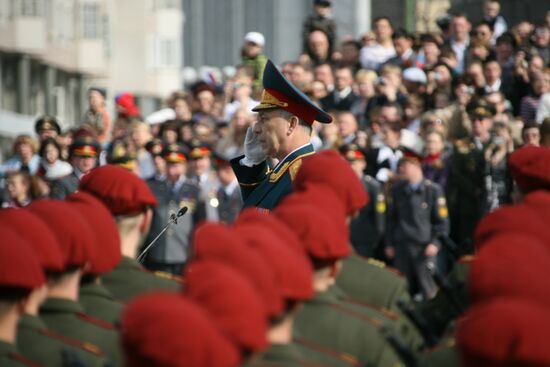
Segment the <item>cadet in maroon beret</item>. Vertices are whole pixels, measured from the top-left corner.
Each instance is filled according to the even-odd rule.
[[[185,268],[186,286],[184,292],[188,297],[206,310],[209,317],[238,350],[243,359],[247,359],[260,352],[267,347],[266,333],[267,329],[267,314],[262,302],[250,282],[234,269],[219,261],[208,259],[197,261],[193,261]]]
[[[83,274],[97,255],[94,242],[95,237],[85,218],[67,202],[55,200],[38,200],[25,208],[46,222],[56,238],[63,256],[64,264],[63,270],[51,276],[48,283],[48,298],[40,309],[40,316],[49,328],[58,333],[84,342],[88,342],[98,346],[107,356],[111,362],[117,364],[121,362],[121,357],[118,345],[118,336],[111,324],[88,316],[78,301],[80,282]]]
[[[122,304],[116,301],[113,296],[102,284],[101,275],[110,271],[121,262],[120,239],[116,223],[107,208],[96,198],[83,190],[67,196],[66,201],[84,217],[93,230],[95,238],[93,242],[97,254],[90,262],[90,266],[82,277],[79,298],[79,302],[84,308],[88,315],[110,323],[116,323],[122,310]]]
[[[35,366],[31,362],[16,352],[17,325],[22,315],[24,303],[33,289],[38,288],[44,284],[45,279],[39,263],[26,242],[7,224],[2,221],[0,225],[0,233],[2,233],[2,244],[0,248],[0,305],[3,305],[0,309],[0,366]]]
[[[308,185],[315,184],[320,184],[327,185],[339,196],[348,216],[352,216],[368,203],[369,198],[360,180],[344,158],[336,150],[326,150],[304,159],[299,171],[293,184],[296,191],[304,190]]]
[[[313,288],[312,283],[313,275],[311,267],[302,249],[298,249],[285,243],[284,237],[277,236],[274,231],[260,221],[264,221],[268,223],[279,222],[269,220],[272,216],[255,211],[257,216],[253,215],[254,211],[247,209],[246,214],[247,220],[239,219],[235,226],[235,231],[250,247],[261,255],[275,274],[284,306],[277,316],[272,317],[268,333],[268,339],[271,345],[264,353],[259,361],[260,365],[264,364],[278,363],[282,365],[301,363],[315,365],[319,363],[332,366],[349,366],[353,358],[346,359],[340,358],[339,351],[298,340],[293,340],[293,330],[294,318],[302,303],[313,296]]]
[[[526,146],[515,151],[509,156],[508,161],[512,176],[520,192],[520,196],[525,195],[532,191],[539,190],[550,190],[550,149],[546,147]]]
[[[105,287],[112,293],[116,300],[125,302],[141,293],[157,289],[168,289],[176,291],[180,289],[180,281],[166,274],[156,274],[148,272],[135,260],[142,236],[148,233],[151,221],[152,213],[151,208],[157,206],[157,201],[145,181],[132,173],[120,167],[106,165],[95,169],[83,178],[80,185],[80,190],[91,194],[102,202],[110,211],[116,222],[121,241],[120,248],[122,259],[112,271],[103,275],[102,280]]]
[[[18,324],[17,343],[18,351],[31,360],[44,366],[61,366],[68,355],[72,355],[90,365],[101,365],[105,363],[104,357],[99,348],[88,342],[86,343],[57,334],[48,330],[46,325],[38,315],[39,307],[46,299],[48,290],[46,282],[43,286],[33,289],[25,305],[25,312]],[[16,231],[24,238],[38,260],[47,279],[54,274],[61,272],[64,267],[63,257],[57,240],[44,221],[27,210],[5,209],[0,211],[0,221]]]
[[[199,226],[195,231],[193,240],[194,248],[194,259],[216,259],[232,267],[249,280],[259,294],[264,304],[269,317],[274,317],[282,311],[283,305],[283,300],[277,282],[275,275],[263,257],[257,253],[248,249],[235,232],[228,227],[219,223],[207,222]]]
[[[167,367],[238,367],[241,357],[237,350],[226,338],[213,322],[211,317],[197,304],[179,294],[155,292],[137,297],[128,304],[122,316],[121,331],[127,366],[140,367],[160,366]]]
[[[548,307],[529,300],[519,298],[501,298],[492,302],[484,303],[472,307],[458,325],[457,344],[460,354],[462,365],[470,367],[502,366],[519,367],[525,367],[546,366],[550,365],[550,350],[545,343],[550,337],[550,318],[548,314]]]

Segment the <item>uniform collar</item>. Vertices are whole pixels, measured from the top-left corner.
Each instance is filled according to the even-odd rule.
[[[33,329],[47,329],[47,327],[43,320],[36,316],[28,314],[24,314],[21,318],[19,322],[19,327]]]
[[[307,143],[307,144],[301,146],[297,148],[290,153],[274,167],[273,171],[276,172],[285,164],[283,163],[289,162],[303,154],[315,152],[312,144],[311,143]]]
[[[68,299],[56,298],[48,298],[41,307],[40,310],[41,313],[45,312],[46,313],[84,313],[84,310],[81,305],[77,302]]]
[[[15,345],[0,340],[0,356],[4,356],[17,353],[17,351]]]
[[[115,271],[117,269],[126,269],[135,268],[140,269],[141,265],[134,259],[126,256],[123,256],[121,262],[115,267]]]
[[[111,300],[115,300],[113,296],[107,289],[103,284],[99,284],[94,282],[92,282],[81,285],[80,290],[80,295],[93,296]]]

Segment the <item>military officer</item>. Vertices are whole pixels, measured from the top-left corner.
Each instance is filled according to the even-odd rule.
[[[190,164],[190,176],[200,190],[199,200],[204,203],[204,207],[206,219],[212,221],[219,221],[219,201],[217,195],[221,185],[215,171],[212,167],[212,151],[209,145],[203,143],[196,139],[191,141],[189,154]]]
[[[491,145],[493,138],[490,131],[493,123],[493,117],[496,111],[494,106],[483,99],[475,99],[468,104],[466,109],[473,124],[472,136],[456,141],[450,159],[450,172],[448,193],[451,222],[451,238],[460,246],[461,254],[468,254],[473,253],[473,247],[472,238],[474,230],[481,217],[486,213],[487,205],[487,198],[489,194],[487,167],[484,155],[487,148]]]
[[[82,278],[79,297],[79,302],[83,307],[88,315],[115,325],[118,320],[122,309],[122,304],[114,299],[114,297],[102,283],[101,275],[109,272],[121,261],[120,240],[116,224],[106,207],[97,199],[88,193],[80,191],[68,196],[66,200],[70,205],[86,218],[94,230],[95,239],[94,243],[97,255],[91,260],[88,268]]]
[[[91,137],[83,137],[78,139],[70,146],[69,150],[70,162],[73,167],[73,172],[69,175],[58,179],[51,182],[51,190],[50,197],[54,199],[63,199],[68,195],[74,192],[78,189],[79,182],[81,178],[95,168],[97,164],[100,152],[100,147],[98,142]]]
[[[47,289],[47,284],[32,290],[25,305],[25,312],[18,324],[17,341],[17,350],[32,361],[48,367],[69,366],[74,362],[78,361],[87,366],[106,366],[105,356],[101,350],[95,345],[66,337],[49,330],[38,314],[39,305],[45,300]],[[46,277],[63,269],[63,256],[54,235],[43,221],[27,210],[21,210],[6,209],[0,211],[0,220],[17,231],[33,251],[39,262]]]
[[[47,222],[56,238],[64,259],[62,271],[54,274],[48,281],[48,293],[46,301],[41,305],[39,315],[49,329],[58,333],[83,342],[89,342],[99,347],[106,355],[109,361],[116,366],[122,365],[122,361],[118,335],[113,325],[89,316],[78,302],[80,283],[84,270],[97,254],[94,242],[94,236],[92,228],[87,224],[86,219],[79,212],[66,202],[55,200],[40,200],[32,203],[27,209]]]
[[[392,187],[389,204],[385,253],[387,257],[394,260],[394,266],[407,276],[411,295],[421,294],[426,300],[435,297],[437,289],[431,273],[436,267],[436,256],[441,245],[440,238],[448,235],[449,228],[448,213],[445,197],[440,186],[423,178],[419,155],[407,150],[399,164],[399,170],[402,180]]]
[[[219,221],[229,224],[233,223],[242,208],[243,202],[241,193],[237,179],[229,161],[224,157],[216,153],[215,158],[215,164],[219,180],[221,184],[216,196]]]
[[[121,241],[120,250],[123,258],[114,269],[102,276],[102,283],[113,295],[116,300],[125,302],[139,294],[153,290],[162,289],[177,291],[181,286],[181,280],[166,273],[158,272],[154,273],[146,270],[136,260],[140,238],[148,232],[152,214],[151,207],[157,206],[157,201],[146,183],[136,175],[123,168],[110,165],[106,165],[95,169],[82,180],[79,190],[88,192],[100,200],[109,210],[116,221]]]
[[[273,209],[281,199],[292,191],[292,182],[301,165],[302,158],[315,153],[310,141],[313,122],[329,123],[333,120],[329,115],[317,107],[300,91],[286,80],[271,61],[268,61],[264,72],[263,81],[264,90],[262,96],[261,103],[252,110],[258,112],[258,120],[253,127],[249,128],[245,140],[245,155],[232,159],[231,163],[239,181],[244,201],[244,208],[253,206],[268,210]],[[268,163],[267,157],[277,159],[278,163],[271,170]]]
[[[187,163],[187,155],[184,149],[178,145],[172,144],[164,148],[163,157],[167,164],[165,177],[154,177],[147,182],[152,192],[157,199],[159,204],[153,211],[151,228],[146,243],[150,242],[159,233],[169,220],[171,213],[176,213],[183,207],[188,207],[188,212],[184,217],[180,218],[174,226],[169,228],[166,232],[147,253],[145,264],[149,269],[164,271],[176,275],[180,275],[184,265],[190,258],[191,248],[191,236],[195,224],[205,217],[205,203],[201,201],[199,188],[195,182],[186,177]]]
[[[34,127],[35,131],[38,136],[40,142],[42,142],[48,138],[55,138],[61,133],[61,129],[55,117],[46,115],[39,118],[35,123]]]
[[[0,310],[0,365],[8,367],[35,366],[35,364],[18,353],[16,349],[17,324],[22,315],[22,306],[33,289],[38,288],[44,284],[45,280],[39,263],[26,242],[12,229],[6,223],[0,222],[0,229],[2,236],[2,246],[0,246],[0,266],[3,270],[0,274],[0,302],[2,306]]]
[[[373,257],[384,234],[386,205],[384,192],[381,184],[371,176],[364,174],[367,163],[364,152],[355,144],[348,144],[340,147],[340,151],[349,163],[362,182],[368,194],[370,199],[368,204],[360,210],[359,215],[354,218],[350,224],[350,240],[357,254],[366,257]]]

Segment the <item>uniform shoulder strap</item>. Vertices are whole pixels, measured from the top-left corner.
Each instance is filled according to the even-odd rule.
[[[80,312],[81,313],[77,313],[77,317],[81,320],[90,324],[92,324],[98,327],[109,330],[115,330],[115,329],[114,325],[108,322],[95,318],[84,313]]]
[[[347,353],[334,350],[330,348],[321,345],[315,342],[301,338],[294,340],[299,344],[316,351],[322,354],[328,355],[348,364],[355,367],[360,367],[361,365],[357,359],[353,356]]]
[[[84,351],[92,354],[98,357],[104,357],[105,355],[99,347],[94,344],[87,342],[83,342],[52,331],[45,329],[40,329],[40,333],[48,337],[62,342],[70,346]]]

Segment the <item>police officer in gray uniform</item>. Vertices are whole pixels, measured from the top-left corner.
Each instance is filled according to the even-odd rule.
[[[440,186],[423,178],[420,162],[420,156],[411,151],[405,151],[404,155],[399,164],[399,172],[401,180],[392,187],[388,203],[386,242],[385,254],[389,258],[393,258],[395,267],[407,276],[409,283],[409,289],[412,295],[420,295],[428,299],[435,296],[437,289],[430,272],[436,268],[436,256],[440,248],[439,237],[448,235],[449,230],[448,211],[444,194]]]
[[[154,209],[151,227],[146,243],[150,242],[162,229],[168,222],[172,213],[177,213],[181,207],[185,206],[189,208],[186,215],[178,219],[177,224],[170,226],[164,234],[148,252],[144,265],[151,270],[168,272],[177,275],[181,274],[181,270],[190,257],[192,231],[196,223],[205,218],[204,209],[204,204],[199,198],[199,188],[193,181],[186,177],[187,157],[185,150],[177,144],[164,147],[162,155],[166,163],[166,174],[149,179],[148,184],[158,201],[158,206]]]

